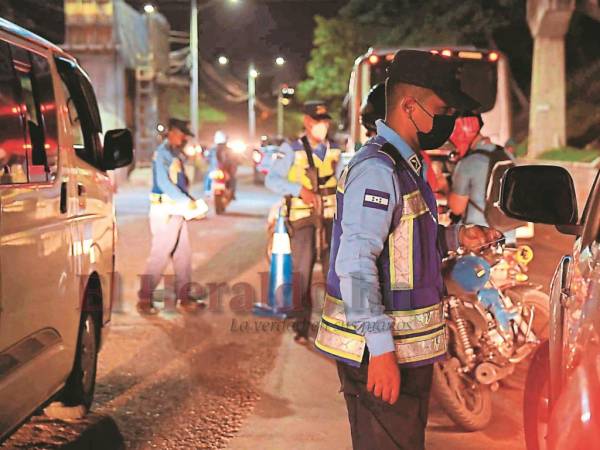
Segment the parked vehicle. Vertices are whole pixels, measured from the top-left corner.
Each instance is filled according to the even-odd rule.
[[[132,137],[128,130],[108,130],[101,142],[102,126],[92,84],[75,59],[51,43],[5,20],[0,18],[0,402],[0,441],[38,408],[53,398],[69,405],[91,406],[94,392],[97,356],[110,321],[113,298],[116,237],[116,225],[112,200],[113,187],[107,171],[130,164],[132,160]]]
[[[600,450],[600,377],[598,369],[600,350],[600,186],[597,176],[580,220],[578,213],[573,181],[565,169],[553,166],[523,166],[510,169],[505,175],[500,203],[507,215],[532,222],[555,225],[560,232],[577,237],[571,255],[565,255],[559,263],[552,281],[550,295],[550,327],[549,340],[537,350],[530,367],[524,393],[524,421],[527,450]]]
[[[435,365],[433,391],[445,411],[453,421],[467,431],[481,430],[488,425],[492,416],[492,393],[500,388],[500,382],[510,377],[518,366],[530,356],[547,334],[548,316],[548,296],[542,291],[540,286],[529,283],[526,273],[527,265],[533,257],[532,249],[526,246],[514,249],[499,245],[494,249],[478,254],[457,254],[448,258],[450,278],[447,284],[451,294],[445,301],[447,322],[449,358]]]

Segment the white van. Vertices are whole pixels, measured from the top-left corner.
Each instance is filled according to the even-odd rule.
[[[73,58],[51,43],[5,20],[0,18],[0,441],[42,405],[52,399],[59,399],[66,404],[90,406],[94,391],[97,355],[105,328],[111,317],[116,228],[112,197],[113,187],[106,171],[128,165],[132,159],[132,139],[129,130],[113,130],[105,133],[103,146],[101,139],[102,129],[94,92],[88,77]]]

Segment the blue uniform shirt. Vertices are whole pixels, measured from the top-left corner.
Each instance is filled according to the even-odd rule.
[[[295,151],[287,141],[280,144],[278,157],[274,160],[272,164],[265,180],[265,186],[272,191],[283,196],[291,195],[299,198],[302,187],[301,184],[292,182],[288,178],[289,172],[295,161]],[[323,144],[318,144],[313,150],[314,154],[323,160],[330,146]],[[338,178],[343,168],[341,163],[336,165],[336,178]],[[298,151],[305,152],[303,149]]]
[[[183,162],[171,151],[167,139],[160,144],[155,153],[153,163],[153,185],[152,192],[155,194],[164,194],[176,202],[185,201],[189,201],[191,198],[188,192],[187,181],[183,167]],[[176,177],[175,181],[172,177]]]
[[[486,204],[487,178],[489,167],[489,159],[485,155],[479,154],[467,154],[457,165],[452,176],[452,191],[457,195],[469,197],[469,200],[475,204],[477,208],[470,203],[468,204],[464,218],[464,222],[468,224],[474,224],[484,226],[489,226],[486,220],[483,212]],[[474,150],[482,150],[488,152],[492,152],[496,149],[496,145],[492,143],[479,143]],[[512,243],[516,241],[516,234],[513,230],[505,233],[507,242]]]
[[[374,356],[395,351],[394,339],[390,329],[391,319],[386,315],[382,297],[377,261],[390,234],[393,216],[402,200],[402,195],[394,169],[377,158],[372,158],[355,165],[344,180],[343,215],[341,223],[342,231],[337,257],[335,261],[335,269],[340,281],[340,289],[347,316],[347,322],[355,325],[360,334],[364,335],[370,354]],[[378,121],[377,126],[381,136],[394,147],[409,164],[414,167],[410,159],[416,157],[415,153],[405,141],[382,121]],[[367,191],[376,193],[387,201],[387,208],[365,207],[365,195]],[[458,247],[456,227],[451,227],[445,235],[445,245],[452,249]]]

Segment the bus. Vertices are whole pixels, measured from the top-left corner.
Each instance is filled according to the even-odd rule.
[[[512,110],[510,90],[510,75],[507,57],[501,51],[469,47],[446,47],[417,48],[451,59],[456,59],[464,62],[461,89],[482,105],[481,111],[484,124],[481,133],[490,138],[495,144],[503,146],[512,135]],[[346,151],[341,156],[345,165],[367,139],[366,130],[360,123],[360,109],[370,90],[373,86],[385,80],[387,76],[387,70],[399,48],[370,48],[367,52],[356,59],[350,78],[349,89],[343,104],[342,119],[342,127],[347,142]],[[444,147],[427,152],[434,162],[434,169],[439,165],[444,165],[443,171],[448,179],[454,164],[447,159],[452,150]],[[442,223],[449,221],[445,195],[436,193]],[[533,224],[529,224],[516,230],[518,238],[532,238],[534,234]]]
[[[463,91],[481,103],[484,123],[482,133],[498,145],[503,145],[511,137],[512,127],[512,115],[508,63],[504,54],[495,50],[478,49],[474,47],[430,47],[418,49],[442,55],[447,58],[464,61],[466,70],[461,85]],[[370,48],[368,52],[356,59],[350,78],[348,93],[344,102],[343,125],[347,138],[347,151],[351,154],[366,141],[366,130],[360,125],[360,108],[371,88],[376,84],[384,81],[387,76],[387,70],[399,48]],[[469,83],[469,79],[477,79],[478,83]]]

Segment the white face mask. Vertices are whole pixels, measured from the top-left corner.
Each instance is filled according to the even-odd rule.
[[[319,140],[320,142],[325,140],[327,136],[328,130],[328,125],[325,123],[321,122],[314,124],[311,130],[311,133],[315,139]]]

